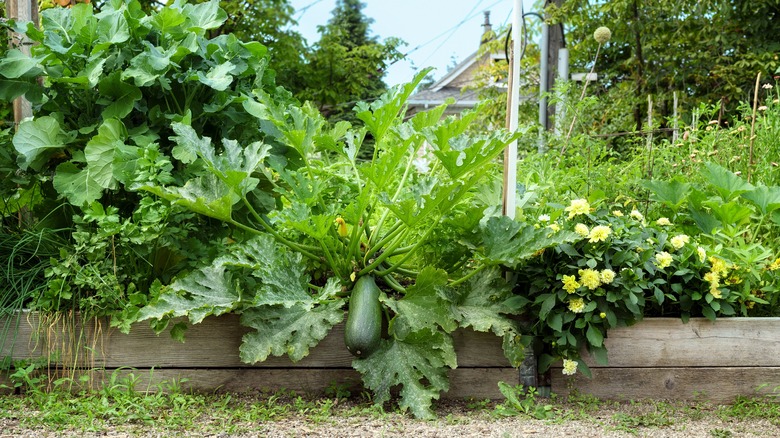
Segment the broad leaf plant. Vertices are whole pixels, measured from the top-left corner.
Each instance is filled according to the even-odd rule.
[[[380,297],[385,328],[378,350],[353,362],[379,403],[389,400],[391,387],[401,386],[401,406],[419,417],[431,417],[430,403],[449,388],[447,370],[458,366],[451,333],[460,327],[493,333],[502,338],[504,351],[511,364],[518,366],[528,341],[515,317],[521,305],[499,266],[513,267],[545,248],[576,239],[576,233],[539,229],[490,214],[497,206],[485,201],[498,176],[497,156],[522,133],[474,129],[477,111],[443,119],[446,105],[406,118],[406,101],[427,72],[375,100],[355,106],[356,126],[344,121],[331,126],[311,104],[295,102],[285,90],[275,87],[264,46],[227,35],[208,38],[227,19],[216,0],[192,5],[180,0],[147,15],[136,0],[111,0],[97,14],[86,4],[43,11],[40,29],[29,23],[9,23],[36,42],[29,57],[14,49],[0,63],[0,96],[9,99],[22,95],[33,101],[36,117],[21,124],[12,142],[27,180],[17,191],[42,191],[47,202],[63,202],[74,215],[74,245],[52,269],[49,294],[38,301],[55,309],[72,295],[70,288],[90,288],[90,284],[109,283],[120,299],[114,308],[118,326],[127,331],[132,321],[149,320],[161,332],[175,319],[171,333],[182,338],[186,320],[195,324],[207,317],[232,312],[241,314],[241,323],[252,329],[244,338],[239,356],[250,364],[283,354],[298,362],[344,318],[353,284],[363,276],[373,276],[382,289]],[[163,249],[177,267],[164,275],[152,268],[122,275],[129,259],[154,267]],[[368,160],[359,159],[358,150],[373,150]],[[118,260],[116,243],[127,251]],[[84,265],[100,275],[85,275]]]

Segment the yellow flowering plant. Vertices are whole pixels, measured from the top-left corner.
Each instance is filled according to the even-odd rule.
[[[540,370],[546,370],[554,361],[565,359],[567,375],[574,372],[574,366],[588,376],[590,370],[580,357],[584,348],[592,354],[598,362],[606,363],[607,353],[604,341],[610,328],[632,324],[647,316],[678,316],[686,320],[692,316],[703,316],[713,319],[718,315],[734,315],[742,312],[744,302],[764,302],[758,297],[741,293],[745,280],[723,248],[665,218],[659,221],[635,205],[611,205],[600,199],[574,199],[567,205],[547,204],[544,214],[552,219],[545,226],[558,232],[568,232],[574,239],[537,254],[514,268],[516,276],[516,293],[523,298],[520,312],[539,319],[531,328],[532,334],[542,340],[546,348],[539,361]],[[780,273],[780,260],[773,267]]]

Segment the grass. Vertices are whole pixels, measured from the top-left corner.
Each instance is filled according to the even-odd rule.
[[[288,391],[245,393],[196,393],[183,390],[184,381],[170,381],[147,387],[140,382],[147,381],[128,369],[113,373],[101,389],[73,392],[71,379],[60,379],[47,391],[42,380],[35,380],[29,370],[14,376],[12,380],[21,382],[22,393],[0,395],[0,426],[10,431],[62,434],[81,433],[174,434],[261,434],[286,423],[289,428],[362,427],[368,424],[377,424],[387,433],[403,433],[406,427],[462,427],[474,422],[493,424],[497,427],[513,427],[518,424],[532,428],[544,425],[589,424],[602,430],[640,435],[650,430],[667,430],[702,421],[715,422],[708,430],[712,437],[740,436],[760,419],[780,426],[780,405],[772,398],[740,398],[731,406],[715,406],[702,402],[687,403],[654,401],[622,403],[602,401],[590,396],[576,395],[564,399],[559,397],[541,398],[530,392],[518,396],[527,407],[508,417],[506,403],[483,399],[472,399],[440,403],[436,410],[440,418],[434,422],[415,420],[403,412],[376,406],[363,394],[349,394],[341,388],[338,394],[316,397]],[[546,414],[541,418],[533,413],[536,405],[544,407]]]
[[[50,258],[58,256],[63,243],[57,236],[57,230],[45,229],[38,231],[32,229],[16,231],[0,224],[0,316],[18,314],[18,318],[6,318],[0,325],[0,350],[8,343],[13,344],[18,326],[21,319],[21,313],[15,313],[26,307],[35,296],[46,287],[44,274],[49,265]],[[2,362],[0,368],[7,368],[10,364]]]

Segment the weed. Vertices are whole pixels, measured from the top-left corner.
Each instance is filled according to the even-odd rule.
[[[717,428],[709,431],[709,435],[714,438],[730,438],[734,435],[733,434],[730,430]]]
[[[336,381],[331,381],[328,387],[324,389],[324,394],[329,397],[334,398],[338,400],[346,399],[351,397],[350,384],[342,382],[340,383]]]
[[[481,411],[489,409],[493,402],[489,399],[478,399],[468,398],[464,401],[466,401],[466,407],[471,410],[477,411]]]
[[[780,425],[780,405],[775,400],[771,399],[756,397],[745,397],[741,396],[736,398],[732,405],[722,406],[716,411],[717,416],[725,421],[733,419],[755,419],[764,418],[776,425]]]
[[[649,405],[651,409],[647,412],[616,413],[612,418],[617,424],[614,429],[630,433],[635,433],[637,428],[643,427],[646,428],[657,428],[669,426],[675,423],[672,418],[673,410],[669,404],[661,402],[655,402]],[[640,410],[646,405],[639,405],[635,402],[631,402],[631,406],[635,410]]]
[[[499,382],[499,389],[506,399],[503,403],[497,405],[494,411],[496,415],[504,417],[522,415],[529,416],[538,419],[549,419],[554,415],[553,406],[549,404],[540,404],[537,400],[536,388],[519,385],[513,386],[509,385],[504,382]]]

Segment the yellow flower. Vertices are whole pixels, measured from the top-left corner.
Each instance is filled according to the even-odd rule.
[[[610,227],[604,225],[600,225],[593,228],[588,235],[589,241],[590,243],[594,243],[602,241],[605,241],[612,231]]]
[[[599,315],[601,319],[605,319],[607,316],[608,315],[604,312],[601,312]]]
[[[615,272],[610,269],[604,269],[599,274],[601,282],[604,284],[611,284],[614,279],[616,275]]]
[[[622,217],[625,215],[619,210],[615,210],[611,212],[613,213],[612,214],[617,217]]]
[[[637,209],[633,209],[630,214],[631,217],[637,220],[641,221],[645,218],[644,217]]]
[[[345,222],[342,217],[338,217],[334,220],[337,226],[337,231],[340,237],[346,237],[348,233],[347,226]]]
[[[709,290],[710,294],[712,294],[714,298],[719,299],[722,297],[719,287],[720,283],[720,274],[713,270],[712,270],[704,275],[703,279],[711,285]]]
[[[590,212],[590,206],[586,199],[577,199],[570,202],[570,206],[565,208],[565,211],[569,213],[568,218],[569,220],[576,216],[582,214],[586,214]]]
[[[570,294],[575,292],[578,287],[579,289],[580,285],[576,280],[575,276],[571,275],[564,275],[562,279],[563,284],[563,288]]]
[[[569,301],[569,307],[568,305],[569,310],[573,312],[574,313],[580,313],[584,312],[585,304],[583,299],[581,298],[574,298]]]
[[[726,280],[726,284],[733,285],[739,284],[742,283],[743,280],[737,275],[730,275]]]
[[[719,278],[720,280],[719,274],[713,271],[709,271],[711,272],[707,272],[704,276],[703,279],[711,284],[715,284],[715,285],[719,284]]]
[[[706,259],[706,252],[704,248],[700,246],[697,249],[697,253],[701,262],[703,263]]]
[[[656,263],[659,269],[664,269],[670,266],[673,260],[672,255],[665,251],[656,254],[655,257]]]
[[[685,244],[689,243],[690,239],[688,235],[682,234],[673,236],[670,240],[671,245],[676,249],[681,249]]]
[[[671,223],[668,218],[664,217],[663,217],[656,220],[656,224],[660,226],[670,226],[671,224]]]
[[[710,289],[710,293],[713,297],[717,299],[721,299],[722,298],[722,294],[720,290],[716,287],[711,287]]]
[[[586,225],[581,223],[577,223],[574,230],[576,233],[582,237],[586,237],[589,233],[589,229]]]
[[[776,260],[769,265],[767,269],[771,271],[777,270],[780,269],[780,258],[777,258]]]
[[[563,366],[562,373],[565,375],[573,375],[576,373],[578,362],[567,359],[563,359]]]
[[[557,223],[553,223],[549,225],[546,227],[550,229],[555,233],[558,233],[556,232],[560,231],[560,227]]]
[[[591,290],[598,288],[601,284],[600,276],[598,271],[591,269],[582,269],[578,271],[580,278],[579,280],[581,284]]]
[[[709,258],[709,260],[712,266],[712,271],[717,273],[721,276],[726,272],[728,268],[726,262],[722,259],[713,256]]]

